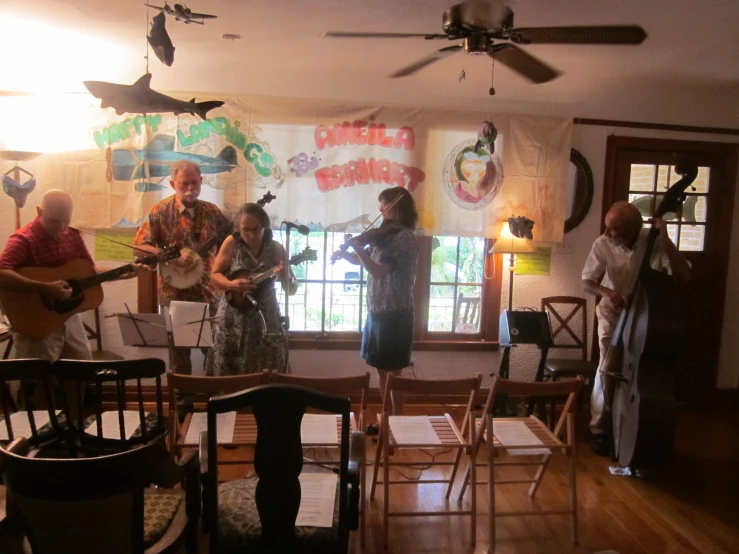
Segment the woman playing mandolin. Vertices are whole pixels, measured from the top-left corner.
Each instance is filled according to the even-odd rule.
[[[298,285],[287,261],[284,247],[274,240],[268,215],[262,207],[254,203],[247,203],[242,206],[234,219],[235,233],[225,239],[214,263],[210,281],[219,289],[226,293],[220,300],[217,313],[214,347],[208,358],[206,374],[219,376],[252,373],[268,369],[284,370],[285,359],[278,301],[273,280],[268,280],[256,286],[248,275],[261,274],[271,269],[291,295],[295,294]],[[240,302],[235,302],[235,298],[246,297]]]

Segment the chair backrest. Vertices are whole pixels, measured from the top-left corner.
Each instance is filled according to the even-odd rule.
[[[458,295],[455,310],[455,326],[461,324],[465,324],[474,326],[476,330],[479,326],[480,316],[480,297],[465,297],[463,293],[459,292]]]
[[[99,441],[103,440],[103,384],[114,384],[118,427],[118,446],[108,445],[115,447],[126,448],[138,444],[145,443],[165,435],[168,431],[163,409],[162,386],[161,376],[166,372],[165,362],[157,358],[148,359],[103,361],[60,360],[54,363],[52,371],[63,385],[63,408],[68,425],[78,439],[84,451],[84,442],[90,443],[91,435]],[[95,415],[96,423],[86,436],[84,418],[77,418],[78,414],[82,414],[85,388],[88,383],[95,386]],[[142,385],[142,379],[154,379],[156,391],[156,414],[152,417],[147,417]],[[128,410],[127,382],[135,382],[135,410]],[[132,425],[137,426],[132,437],[128,438],[126,424],[127,412],[136,411],[139,417],[129,419],[128,434]],[[69,387],[74,387],[76,394],[70,397]],[[71,406],[72,402],[76,402],[77,406]]]
[[[60,431],[55,414],[54,396],[52,392],[52,364],[46,360],[36,359],[19,359],[15,360],[0,360],[0,440],[0,444],[12,441],[16,438],[25,437],[34,447]],[[9,384],[14,381],[20,381],[20,406],[13,397]],[[35,409],[35,399],[43,397],[46,405],[45,409]]]
[[[339,377],[322,377],[300,376],[275,372],[270,373],[270,383],[277,384],[295,385],[329,394],[340,395],[349,395],[359,393],[360,397],[359,411],[360,419],[359,423],[361,427],[365,414],[367,397],[369,392],[370,380],[370,374],[368,371],[363,374]]]
[[[0,447],[0,452],[3,456],[2,475],[34,554],[81,554],[85,553],[130,554],[144,552],[144,488],[152,484],[170,487],[177,483],[176,479],[161,479],[165,475],[175,475],[175,466],[162,444],[153,444],[113,455],[82,459],[50,459],[26,457],[27,443],[21,439],[11,444],[8,448]]]
[[[541,303],[541,310],[549,312],[552,325],[552,336],[554,343],[550,348],[581,350],[581,360],[587,360],[587,339],[588,335],[587,316],[587,302],[585,298],[570,296],[555,296],[542,298]]]
[[[170,419],[170,440],[173,447],[177,444],[179,429],[176,416],[176,393],[206,394],[208,397],[227,394],[246,390],[269,382],[269,373],[259,373],[229,376],[197,376],[177,374],[168,369],[166,376],[169,393]]]
[[[204,498],[205,514],[210,527],[210,552],[218,552],[217,437],[216,414],[249,408],[253,411],[257,426],[257,437],[253,467],[259,478],[255,496],[262,527],[262,545],[274,552],[296,552],[295,524],[300,504],[300,484],[298,479],[303,463],[301,436],[302,415],[310,408],[341,416],[339,475],[339,508],[338,541],[344,552],[348,539],[348,517],[347,502],[350,414],[350,402],[348,398],[330,395],[291,385],[269,384],[229,395],[210,398],[207,409],[207,466]]]
[[[482,414],[492,413],[497,395],[518,396],[525,396],[540,399],[567,396],[559,418],[553,432],[558,437],[569,414],[571,414],[575,398],[583,385],[583,376],[578,376],[574,379],[569,379],[551,382],[541,382],[519,381],[505,379],[495,376],[492,383]]]

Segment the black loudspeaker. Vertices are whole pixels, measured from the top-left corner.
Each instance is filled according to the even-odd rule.
[[[499,338],[500,344],[504,346],[512,344],[535,344],[550,347],[553,345],[553,341],[550,322],[547,312],[533,311],[512,311],[506,310],[500,315],[499,334]]]

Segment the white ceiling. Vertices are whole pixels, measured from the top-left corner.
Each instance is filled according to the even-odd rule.
[[[234,93],[340,100],[368,104],[435,106],[504,112],[518,112],[739,128],[739,0],[518,0],[511,2],[517,27],[566,25],[641,24],[649,38],[640,46],[529,46],[524,48],[564,73],[557,81],[533,86],[498,63],[495,69],[496,96],[489,97],[491,64],[488,58],[459,53],[404,79],[387,79],[387,74],[450,43],[420,39],[321,39],[322,30],[411,32],[441,32],[441,15],[454,0],[193,0],[188,6],[194,11],[217,14],[218,18],[201,25],[186,25],[167,18],[167,28],[176,48],[174,65],[169,69],[151,54],[152,87],[158,90]],[[0,33],[4,40],[0,90],[83,90],[81,79],[132,82],[145,72],[146,7],[134,0],[4,0],[0,6]],[[242,40],[234,42],[221,39],[222,33],[240,33]],[[463,69],[467,80],[457,81]]]

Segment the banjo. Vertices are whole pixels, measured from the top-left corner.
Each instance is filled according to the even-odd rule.
[[[176,289],[182,290],[191,288],[200,282],[204,275],[205,269],[205,261],[211,249],[215,246],[220,244],[223,240],[234,232],[233,228],[228,228],[223,231],[213,236],[196,250],[188,248],[181,248],[181,254],[189,256],[193,261],[193,265],[188,268],[183,268],[170,263],[160,265],[160,272],[163,282]],[[269,191],[255,203],[262,207],[276,198]]]

